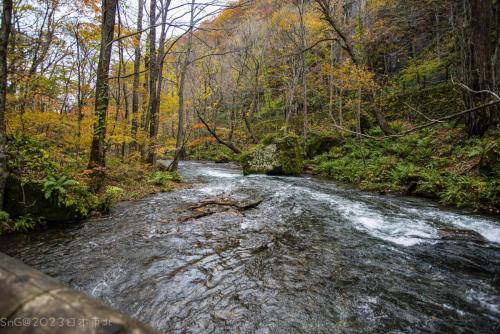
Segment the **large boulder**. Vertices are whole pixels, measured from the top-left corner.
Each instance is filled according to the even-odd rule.
[[[323,132],[311,132],[308,137],[307,142],[306,140],[305,150],[307,158],[311,159],[316,156],[330,151],[333,146],[339,146],[343,144],[343,138],[336,136],[331,133]]]
[[[22,184],[19,178],[11,174],[7,179],[5,191],[5,195],[4,210],[8,212],[12,218],[16,218],[22,216],[29,215],[32,217],[40,217],[49,222],[53,222],[76,221],[84,218],[77,205],[59,206],[53,203],[50,199],[46,199],[42,190],[42,186],[39,183],[29,182]]]
[[[303,169],[303,162],[302,151],[299,138],[294,135],[289,135],[281,138],[267,138],[259,145],[253,149],[245,152],[240,155],[239,159],[244,175],[255,174],[282,175],[296,175],[301,173]]]

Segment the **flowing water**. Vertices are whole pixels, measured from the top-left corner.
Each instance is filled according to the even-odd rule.
[[[308,177],[243,176],[235,166],[193,162],[181,163],[181,171],[186,180],[194,184],[191,188],[157,195],[142,201],[120,205],[111,215],[27,235],[6,236],[0,239],[0,250],[76,288],[93,295],[120,310],[164,332],[307,333],[348,333],[371,332],[381,333],[456,332],[492,333],[500,329],[500,221],[495,218],[441,209],[429,202],[371,194],[341,187],[330,182]],[[224,206],[196,219],[185,219],[194,212],[188,208],[210,199],[232,201],[240,204],[262,202],[254,208],[239,210]],[[459,233],[451,234],[449,229],[460,229]]]

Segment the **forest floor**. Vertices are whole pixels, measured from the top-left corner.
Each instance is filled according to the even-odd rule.
[[[104,196],[108,187],[118,187],[124,190],[118,200],[123,201],[139,200],[150,195],[163,192],[167,192],[188,187],[189,185],[183,181],[179,174],[175,173],[170,173],[159,171],[158,168],[138,161],[123,162],[113,159],[108,162],[106,177],[104,186],[99,195]]]

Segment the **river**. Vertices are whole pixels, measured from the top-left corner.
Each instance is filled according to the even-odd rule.
[[[185,162],[179,165],[184,178],[194,184],[191,188],[156,195],[141,201],[120,204],[110,215],[25,235],[13,235],[0,237],[0,250],[164,332],[219,333],[379,333],[459,332],[493,333],[500,327],[500,221],[496,218],[440,208],[431,202],[412,198],[400,198],[363,192],[312,177],[243,176],[237,167],[227,164]],[[229,201],[242,204],[262,202],[252,209],[238,210],[229,206],[214,206],[199,219],[186,219],[195,211],[188,209],[210,199]]]

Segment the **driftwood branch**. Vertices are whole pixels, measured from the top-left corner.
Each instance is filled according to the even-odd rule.
[[[197,116],[200,121],[205,127],[210,134],[221,144],[227,147],[237,154],[240,154],[242,151],[231,142],[230,141],[226,141],[219,137],[218,135],[203,118],[200,114],[198,110],[196,110],[196,112]]]
[[[192,211],[192,214],[186,217],[177,220],[178,223],[183,223],[189,221],[193,219],[198,219],[209,216],[222,211],[217,209],[219,207],[225,207],[235,209],[239,212],[246,211],[257,207],[264,201],[262,199],[248,203],[240,203],[232,201],[221,199],[211,199],[204,201],[197,205],[191,206],[186,209]]]
[[[422,112],[420,111],[416,108],[405,102],[404,104],[410,109],[424,117],[427,121],[435,122],[439,123],[443,123],[445,121],[442,121],[430,118]]]
[[[212,205],[219,206],[226,206],[235,208],[240,211],[244,211],[255,208],[263,202],[263,200],[259,200],[254,202],[246,203],[248,204],[243,204],[235,202],[226,201],[222,200],[215,199],[211,200],[203,201],[201,204],[189,207],[188,209],[191,210],[195,210],[208,206]]]
[[[456,85],[460,87],[470,93],[475,94],[488,94],[493,96],[496,100],[500,101],[500,96],[496,93],[492,91],[488,90],[483,90],[477,91],[472,89],[466,85],[462,83],[458,82],[455,82],[452,77],[451,80],[451,82]]]

